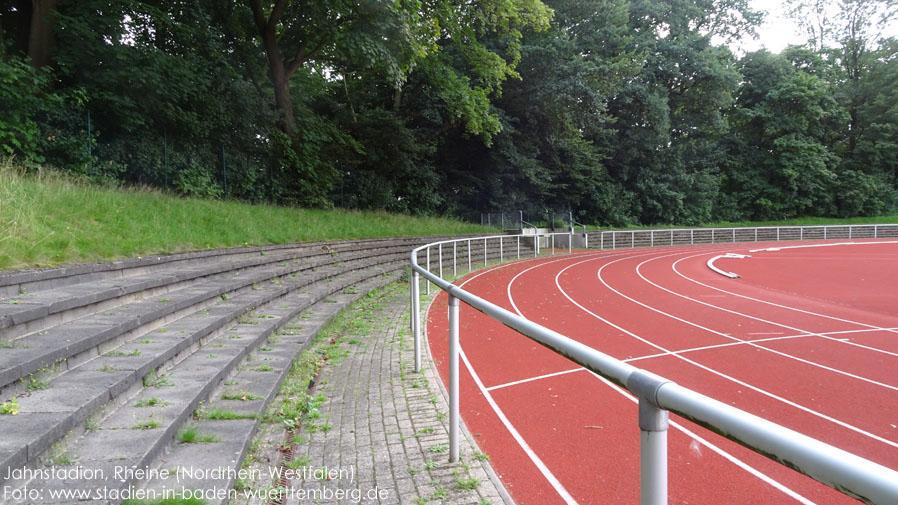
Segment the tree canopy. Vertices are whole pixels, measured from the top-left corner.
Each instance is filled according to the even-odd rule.
[[[762,51],[737,56],[726,44],[752,35],[763,17],[744,0],[447,0],[0,0],[0,152],[34,166],[49,164],[92,179],[161,187],[181,194],[326,208],[331,206],[472,217],[482,211],[521,210],[539,220],[547,210],[574,210],[579,221],[608,225],[643,224],[696,224],[714,220],[779,219],[806,216],[867,216],[898,212],[898,41],[883,36],[883,28],[896,21],[891,0],[788,0],[792,13],[808,33],[808,43],[776,54]]]

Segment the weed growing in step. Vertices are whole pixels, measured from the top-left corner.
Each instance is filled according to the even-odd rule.
[[[165,406],[169,404],[170,402],[163,401],[156,397],[151,397],[151,398],[139,400],[135,404],[136,407],[146,407]]]
[[[222,400],[238,400],[243,401],[260,400],[265,398],[263,396],[250,393],[242,391],[238,392],[229,391],[222,394]]]
[[[186,426],[177,431],[176,440],[181,443],[211,443],[220,441],[219,438],[211,434],[200,432],[196,426]]]
[[[0,404],[0,415],[18,415],[20,408],[20,406],[16,398],[10,400]]]

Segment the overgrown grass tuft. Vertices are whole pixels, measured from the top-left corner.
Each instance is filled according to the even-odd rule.
[[[36,174],[28,174],[14,161],[0,159],[0,269],[90,261],[106,261],[118,258],[246,245],[282,244],[312,241],[404,236],[473,233],[492,231],[487,228],[448,219],[415,217],[377,212],[359,212],[343,210],[314,210],[178,197],[157,190],[98,186],[46,169]]]

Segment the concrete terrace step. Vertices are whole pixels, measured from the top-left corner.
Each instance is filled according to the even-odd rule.
[[[5,271],[0,271],[0,299],[88,282],[119,278],[197,265],[206,265],[292,251],[302,254],[305,251],[320,251],[322,247],[329,248],[347,247],[354,249],[366,247],[371,244],[385,243],[389,242],[396,245],[405,244],[410,248],[428,242],[441,239],[439,237],[407,237],[401,238],[352,240],[329,242],[315,242],[309,243],[220,249],[163,255],[150,255],[142,257],[130,258],[104,263],[87,263],[52,267]]]
[[[213,434],[216,438],[216,442],[196,444],[173,442],[153,469],[152,478],[136,484],[161,496],[169,489],[182,488],[193,491],[200,490],[209,505],[228,502],[222,497],[233,490],[237,473],[269,404],[277,395],[280,386],[290,369],[290,360],[278,373],[261,374],[249,366],[233,375],[228,382],[217,387],[200,411],[205,413],[219,409],[249,417],[248,419],[214,420],[199,418],[187,423],[200,433]],[[326,302],[319,302],[291,322],[296,329],[278,337],[277,341],[266,344],[274,355],[295,355],[305,349],[321,329],[345,307],[365,294],[395,281],[398,274],[372,278],[354,285],[357,289],[352,293],[343,293],[334,296]]]
[[[409,240],[389,240],[355,245],[348,243],[278,250],[272,253],[261,251],[253,256],[246,253],[221,258],[217,261],[185,266],[180,262],[173,262],[155,270],[119,278],[88,281],[33,293],[23,293],[0,300],[0,337],[9,340],[26,333],[42,330],[50,325],[80,317],[91,311],[99,311],[129,295],[149,296],[185,286],[192,282],[227,272],[235,272],[248,269],[269,267],[281,263],[300,260],[320,263],[340,254],[366,252],[373,253],[391,248],[401,250],[409,249]]]
[[[230,375],[255,348],[293,317],[310,306],[345,289],[372,279],[382,280],[384,271],[401,269],[403,262],[398,261],[347,272],[332,279],[320,281],[303,292],[293,291],[257,307],[260,319],[244,318],[237,324],[208,337],[202,344],[194,342],[181,358],[169,357],[167,367],[159,366],[143,375],[143,370],[161,357],[127,356],[103,357],[81,365],[53,383],[49,389],[33,396],[38,402],[31,406],[32,397],[22,404],[22,412],[6,425],[9,440],[33,439],[26,456],[36,468],[41,464],[34,460],[44,446],[69,432],[78,414],[84,418],[118,396],[125,399],[136,390],[138,399],[118,405],[121,399],[110,403],[102,420],[88,423],[92,427],[76,440],[63,442],[66,453],[70,453],[76,464],[93,469],[106,469],[106,476],[112,476],[115,468],[142,468],[152,463],[164,446],[170,442],[179,428],[214,388]],[[255,383],[278,382],[302,342],[284,339],[285,353],[257,351],[257,359],[244,365],[243,374],[256,377]],[[100,483],[78,478],[70,481],[54,479],[12,483],[45,490],[63,489],[74,484],[87,488]],[[21,446],[0,467],[23,468]],[[141,398],[146,400],[157,396],[168,404],[155,407],[138,407]],[[124,489],[131,481],[103,482],[104,489]],[[194,325],[201,329],[205,321],[199,319]],[[179,334],[172,328],[161,335]],[[0,454],[9,455],[11,451],[0,449]],[[281,289],[265,288],[275,293]],[[157,331],[152,338],[161,338]]]
[[[347,302],[393,280],[407,265],[409,251],[418,245],[450,237],[398,238],[203,252],[24,272],[0,272],[0,316],[0,403],[16,398],[20,413],[0,416],[0,485],[17,489],[61,489],[77,483],[53,476],[48,479],[3,480],[10,469],[145,468],[170,449],[165,465],[181,465],[178,458],[199,455],[197,445],[173,443],[175,433],[207,398],[220,398],[224,380],[242,383],[259,401],[238,402],[240,408],[260,413],[271,399],[293,356]],[[203,446],[203,451],[230,451],[229,463],[241,460],[257,424],[255,418],[227,422],[195,419],[203,427],[219,424],[221,444]],[[498,243],[470,242],[474,268],[499,257]],[[261,344],[297,314],[305,318],[301,334]],[[137,474],[116,483],[102,484],[109,490],[146,482]],[[459,274],[468,266],[463,245],[458,250]],[[81,489],[90,489],[90,479],[80,475],[74,477]],[[169,404],[137,407],[155,396]],[[451,248],[444,251],[443,265],[451,270]],[[518,252],[506,242],[506,260]],[[117,503],[121,500],[100,499],[95,503]],[[522,257],[533,253],[522,246]],[[45,503],[25,497],[25,502]],[[245,361],[252,353],[257,361]]]
[[[357,266],[350,261],[341,266],[330,266],[319,269],[311,285],[308,279],[283,281],[277,284],[267,283],[195,311],[188,317],[183,317],[165,325],[148,334],[134,336],[130,342],[105,354],[100,343],[93,346],[98,352],[85,359],[66,363],[68,370],[49,382],[49,388],[31,391],[21,399],[22,411],[17,417],[0,417],[0,431],[16,433],[16,425],[26,432],[17,437],[0,439],[0,467],[7,465],[16,466],[35,459],[57,439],[73,427],[85,420],[96,407],[121,394],[145,376],[188,349],[253,309],[292,292],[304,297],[306,291],[313,292],[316,285],[319,289],[344,286],[340,279],[360,268],[369,269],[392,264],[395,269],[402,267],[399,255],[390,256],[356,260]],[[141,345],[134,342],[145,336],[159,345]],[[38,349],[46,353],[58,353],[59,348],[48,345]],[[86,341],[97,334],[89,330],[84,332]],[[25,381],[26,390],[33,380],[45,381],[41,378],[30,378]],[[68,414],[60,417],[60,411]],[[90,342],[80,342],[87,346]]]
[[[79,354],[96,349],[101,345],[142,329],[149,332],[152,325],[183,316],[185,311],[220,297],[266,283],[285,282],[290,288],[321,277],[320,268],[334,264],[363,265],[367,262],[401,258],[407,252],[401,247],[378,248],[375,256],[368,256],[368,251],[343,253],[310,262],[306,259],[233,273],[169,292],[160,297],[115,307],[36,332],[16,340],[7,340],[6,348],[0,352],[0,389],[44,368],[59,365],[61,361],[76,358]]]

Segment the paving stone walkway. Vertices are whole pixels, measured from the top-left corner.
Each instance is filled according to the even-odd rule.
[[[417,504],[488,505],[513,504],[489,467],[488,459],[479,452],[468,433],[460,444],[460,463],[448,463],[448,402],[429,363],[418,373],[414,372],[412,340],[409,329],[407,283],[392,285],[374,294],[380,299],[366,310],[350,309],[348,317],[356,320],[366,330],[342,336],[343,359],[329,362],[322,371],[315,394],[322,396],[317,422],[307,423],[299,434],[302,442],[295,446],[293,457],[296,472],[286,487],[282,503],[291,505],[305,503],[328,504],[364,503],[373,504]],[[262,447],[256,450],[254,467],[267,474],[263,467],[273,465],[279,456],[275,448],[285,440],[282,427],[270,425],[259,435]],[[269,503],[254,498],[249,503]]]

